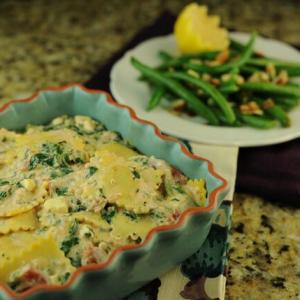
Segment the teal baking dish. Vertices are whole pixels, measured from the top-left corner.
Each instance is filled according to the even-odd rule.
[[[106,262],[80,267],[65,285],[61,286],[47,285],[40,285],[21,293],[16,293],[6,286],[0,285],[0,300],[25,299],[51,299],[78,300],[82,299],[97,300],[101,299],[108,300],[122,298],[154,278],[170,269],[198,250],[208,233],[217,209],[226,195],[228,185],[226,180],[216,173],[211,162],[203,158],[191,154],[184,145],[173,138],[162,134],[156,126],[147,121],[139,119],[131,108],[115,103],[109,94],[102,91],[90,90],[75,84],[59,88],[50,88],[42,91],[27,99],[12,101],[0,109],[0,126],[12,130],[21,130],[28,124],[43,124],[62,114],[75,115],[87,115],[103,123],[107,128],[118,132],[141,152],[147,155],[152,155],[165,160],[180,170],[190,178],[205,178],[207,183],[208,199],[205,207],[194,207],[187,210],[182,214],[176,224],[157,227],[151,230],[142,244],[120,247],[114,251]]]

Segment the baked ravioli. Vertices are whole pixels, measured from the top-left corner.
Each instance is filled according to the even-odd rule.
[[[28,126],[24,134],[0,129],[0,283],[6,283],[18,293],[38,284],[63,284],[77,268],[84,265],[100,263],[106,260],[113,250],[124,245],[141,243],[151,229],[159,225],[175,223],[183,211],[190,207],[206,205],[206,192],[204,179],[189,180],[186,176],[163,160],[143,155],[121,138],[118,133],[107,130],[102,124],[84,116],[61,116],[44,126]]]

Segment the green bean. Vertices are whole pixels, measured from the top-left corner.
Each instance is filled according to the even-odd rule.
[[[289,82],[285,84],[285,86],[289,86],[298,87],[300,88],[300,87],[299,83],[294,82],[290,81]]]
[[[218,89],[221,93],[226,94],[230,94],[235,93],[239,91],[239,87],[235,84],[231,83],[227,84],[226,82],[226,84],[222,84],[218,86]]]
[[[147,80],[147,78],[145,76],[141,75],[140,74],[137,78],[137,80],[143,82]]]
[[[290,105],[295,105],[295,106],[299,104],[300,100],[299,98],[295,97],[290,97],[290,98],[282,96],[277,96],[273,99],[277,102],[280,103],[282,103]]]
[[[238,60],[215,66],[211,66],[203,64],[187,63],[184,64],[185,68],[194,70],[195,71],[199,72],[203,72],[211,74],[219,74],[223,73],[228,72],[233,68],[238,67],[238,68],[242,66],[248,61],[251,56],[253,52],[253,49],[256,37],[256,33],[252,33],[251,37],[246,46],[243,52]]]
[[[166,62],[174,58],[172,57],[174,56],[172,56],[168,53],[164,51],[159,51],[158,56],[159,54],[160,59],[164,62]]]
[[[284,127],[289,127],[290,125],[290,119],[285,112],[281,107],[275,104],[274,105],[267,108],[264,108],[263,103],[265,102],[261,99],[255,99],[255,103],[256,101],[268,115],[278,120],[280,124]]]
[[[248,60],[247,65],[252,66],[264,68],[270,63],[274,65],[277,70],[286,70],[289,75],[292,76],[299,76],[300,74],[300,63],[288,62],[270,58],[252,58]]]
[[[233,51],[234,50],[239,53],[243,52],[246,46],[245,44],[244,46],[244,44],[237,41],[233,39],[230,39],[230,47]],[[254,51],[252,55],[252,56],[257,57],[264,57],[264,55],[262,53]]]
[[[239,52],[243,52],[245,48],[245,45],[233,39],[230,39],[230,47],[231,49],[236,51]]]
[[[192,59],[196,59],[211,60],[215,59],[220,53],[220,51],[208,51],[206,52],[200,52],[194,53],[184,54],[179,57],[181,57],[187,60]]]
[[[277,125],[277,121],[267,118],[260,116],[248,115],[244,114],[240,114],[239,117],[244,123],[252,127],[254,127],[260,129],[268,129],[273,128]]]
[[[210,52],[203,52],[187,54],[181,55],[177,57],[171,57],[171,59],[166,60],[168,59],[162,59],[165,61],[157,68],[160,70],[164,70],[171,67],[179,67],[183,66],[183,64],[191,59],[207,59],[211,60],[216,58],[216,56],[221,52],[217,51],[212,51]],[[160,55],[162,55],[166,58],[166,53],[162,51],[161,50]]]
[[[218,125],[219,121],[213,112],[192,93],[178,82],[176,80],[169,78],[162,73],[145,65],[141,63],[136,59],[132,57],[131,60],[132,65],[151,81],[158,84],[163,86],[168,89],[172,92],[186,101],[192,109],[196,113],[208,120],[209,123],[213,125]]]
[[[261,70],[255,67],[246,65],[242,65],[244,66],[241,66],[241,72],[242,74],[251,75],[256,72],[261,71]]]
[[[160,70],[165,70],[169,68],[175,68],[179,67],[181,68],[184,62],[184,60],[180,57],[176,58],[174,58],[164,62],[155,69]]]
[[[221,124],[224,125],[234,127],[240,127],[242,125],[240,121],[236,119],[233,123],[228,123],[228,122],[225,117],[222,111],[217,107],[211,107],[211,108],[220,121]]]
[[[294,86],[290,86],[278,85],[274,83],[268,82],[247,82],[239,86],[241,90],[256,92],[268,94],[279,95],[283,96],[300,97],[300,87]]]
[[[290,119],[285,112],[280,106],[276,105],[275,105],[271,107],[264,110],[269,114],[269,115],[277,119],[283,127],[289,127],[291,123],[290,120]]]
[[[165,90],[164,88],[160,86],[156,86],[152,95],[148,103],[147,108],[146,110],[149,111],[153,110],[154,108],[158,106],[165,92]]]
[[[284,110],[289,111],[293,108],[299,105],[299,99],[297,98],[292,98],[280,97],[276,96],[274,99],[275,103],[281,106]]]
[[[229,80],[225,81],[222,81],[220,85],[219,84],[218,89],[221,93],[230,94],[235,93],[240,90],[236,83],[237,77],[237,76],[239,73],[239,68],[236,67],[232,69],[229,74],[230,76]]]
[[[206,94],[210,95],[212,98],[220,108],[224,114],[225,117],[228,123],[232,123],[234,122],[236,118],[234,113],[230,105],[224,96],[212,85],[198,78],[196,78],[185,73],[181,72],[170,72],[166,74],[168,75],[168,77],[185,81],[194,85],[198,87],[203,90]]]

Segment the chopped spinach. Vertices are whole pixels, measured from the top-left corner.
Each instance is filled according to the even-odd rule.
[[[50,175],[52,180],[53,179],[54,179],[58,177],[61,177],[59,173],[54,171],[53,172],[52,171]]]
[[[59,169],[61,173],[61,174],[66,175],[73,172],[73,170],[71,168],[67,167],[63,167]]]
[[[132,220],[136,220],[138,217],[136,213],[129,211],[125,211],[123,212],[125,216],[126,216]]]
[[[17,290],[17,289],[20,285],[22,283],[20,279],[18,278],[13,281],[9,283],[10,288],[13,290]]]
[[[178,185],[174,185],[172,188],[179,193],[184,194],[185,193],[182,187]]]
[[[75,199],[71,201],[72,205],[73,206],[69,208],[69,212],[77,212],[86,210],[87,208],[86,206],[82,204],[82,203],[79,199]],[[75,203],[73,202],[76,201]]]
[[[60,249],[64,252],[65,255],[69,255],[68,254],[73,246],[77,245],[79,242],[79,241],[78,237],[70,237],[62,241]]]
[[[39,164],[48,166],[57,167],[67,167],[67,162],[66,164],[65,158],[63,154],[64,149],[63,148],[63,142],[61,142],[56,144],[54,143],[48,143],[42,144],[41,151],[41,152],[36,154],[31,157],[29,164],[29,170],[32,170],[36,168]]]
[[[101,197],[106,198],[106,197],[104,193],[103,188],[100,188],[99,191],[99,193]]]
[[[149,164],[149,158],[145,156],[136,156],[132,159],[137,162],[138,162],[144,166],[148,166]]]
[[[32,156],[30,159],[28,168],[31,170],[35,169],[38,165],[42,165],[47,166],[58,168],[67,173],[70,173],[69,165],[76,163],[83,163],[83,161],[80,157],[70,158],[70,153],[67,153],[63,146],[67,143],[64,141],[57,143],[46,143],[42,144],[40,152]]]
[[[81,258],[78,254],[76,257],[70,257],[71,264],[75,267],[77,267],[77,268],[81,266],[82,264]]]
[[[87,135],[93,135],[97,133],[103,132],[104,130],[103,126],[101,124],[97,124],[95,130],[91,132],[86,131],[83,127],[75,125],[69,125],[67,128],[72,130],[76,132],[78,134],[82,136]]]
[[[97,172],[98,168],[93,166],[90,166],[88,169],[87,176],[90,177]]]
[[[141,178],[140,173],[135,170],[132,171],[133,177],[135,179],[140,179]]]
[[[61,284],[65,283],[67,281],[71,274],[68,272],[66,272],[66,273],[60,276],[59,277],[58,279]]]
[[[179,192],[177,193],[183,194],[185,193],[182,187],[178,185],[174,185],[173,183],[173,185],[169,182],[165,182],[165,188],[168,195],[171,196],[174,194],[174,191]]]
[[[67,194],[68,190],[68,188],[66,187],[60,187],[62,188],[57,187],[55,191],[58,196],[63,196]]]
[[[136,239],[135,243],[136,241],[136,244],[138,244],[142,242],[142,238],[140,236]]]
[[[71,168],[67,167],[63,167],[61,168],[60,168],[52,172],[51,173],[51,178],[54,179],[58,177],[61,177],[66,175],[74,171]]]
[[[117,211],[116,210],[115,206],[109,206],[105,208],[101,211],[101,216],[107,223],[111,224],[112,219],[115,215]]]
[[[23,186],[20,181],[16,183],[16,187],[19,188],[23,188]]]
[[[5,180],[0,179],[0,186],[3,186],[9,184],[9,182]]]
[[[62,141],[58,143],[46,143],[42,144],[42,151],[45,153],[62,154],[64,152],[63,149],[63,145],[67,143],[64,141]]]
[[[78,229],[79,224],[77,220],[75,220],[72,224],[69,229],[69,237],[62,241],[60,249],[64,252],[65,255],[69,255],[68,254],[73,246],[77,245],[79,242],[79,238],[77,237],[76,236]]]
[[[80,157],[76,157],[71,159],[70,157],[66,157],[68,158],[66,159],[68,163],[76,163],[74,164],[80,163],[84,163],[83,159]]]
[[[152,217],[156,219],[160,219],[164,217],[164,214],[160,212],[154,211],[152,213],[151,211],[151,215],[150,213],[151,217]]]
[[[74,125],[70,125],[69,124],[68,129],[70,129],[74,131],[78,134],[83,136],[84,134],[85,136],[86,132],[82,130],[83,129],[79,127]]]
[[[31,157],[28,168],[30,170],[32,170],[36,168],[38,164],[48,165],[53,166],[53,159],[49,157],[45,154],[42,153],[38,153]]]
[[[1,200],[7,197],[8,196],[8,192],[4,191],[0,191],[0,200]]]
[[[166,195],[170,195],[169,196],[173,194],[173,191],[172,186],[169,182],[165,181],[164,183],[166,183],[164,185],[166,193],[168,194]]]
[[[40,234],[45,232],[49,229],[46,227],[42,227],[40,228],[39,228],[35,231],[39,234]]]
[[[91,232],[88,232],[84,233],[84,235],[86,238],[90,238],[92,235],[92,233]]]
[[[72,236],[76,235],[76,234],[78,230],[79,224],[77,220],[75,219],[71,226],[70,225],[69,231],[69,235]]]

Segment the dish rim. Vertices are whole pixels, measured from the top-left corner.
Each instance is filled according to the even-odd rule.
[[[147,234],[143,242],[135,245],[126,245],[116,248],[109,256],[107,260],[101,263],[82,266],[76,269],[67,281],[67,282],[62,285],[46,284],[40,284],[29,289],[23,292],[18,293],[14,291],[6,284],[0,283],[0,289],[4,290],[11,298],[18,300],[23,299],[37,292],[42,291],[50,292],[53,291],[59,291],[70,288],[74,283],[80,274],[94,270],[100,270],[104,269],[113,263],[117,256],[125,251],[142,248],[151,242],[154,235],[159,233],[168,231],[182,227],[186,222],[187,218],[195,214],[212,211],[216,206],[219,193],[227,189],[228,187],[228,181],[223,177],[217,173],[213,164],[210,160],[191,153],[185,145],[176,138],[162,133],[158,127],[153,123],[144,119],[139,118],[131,107],[114,101],[111,94],[105,91],[98,89],[93,89],[87,88],[78,83],[73,83],[61,86],[52,86],[45,88],[39,90],[27,98],[12,100],[0,107],[0,114],[13,105],[20,103],[30,103],[38,99],[39,95],[45,92],[60,92],[72,88],[78,88],[87,93],[94,94],[105,95],[108,103],[122,110],[127,110],[132,121],[145,125],[151,126],[154,130],[155,135],[162,140],[166,141],[170,141],[179,145],[183,154],[191,159],[205,161],[207,164],[208,172],[213,176],[221,181],[221,185],[213,190],[210,194],[208,199],[209,201],[207,206],[203,207],[192,207],[185,210],[180,216],[177,222],[173,224],[163,225],[157,226],[151,229]]]

